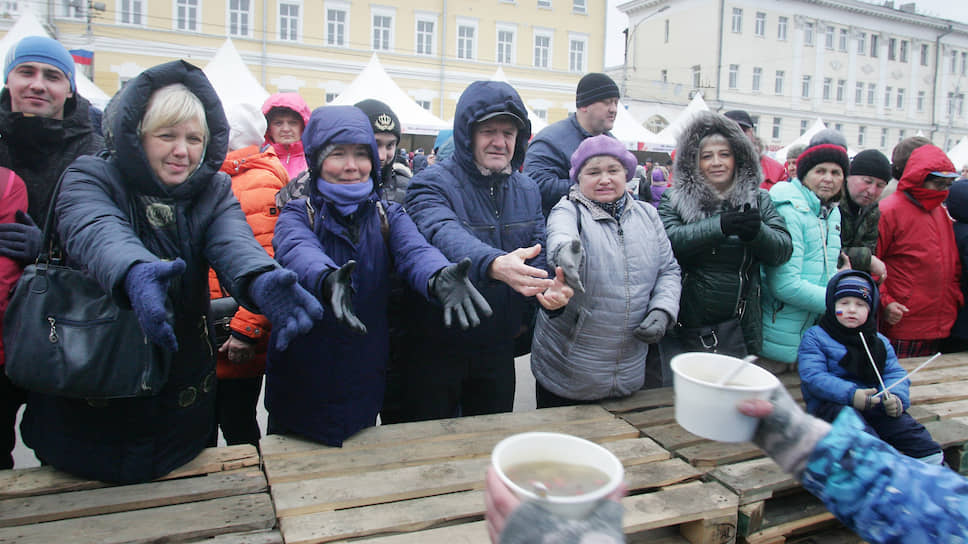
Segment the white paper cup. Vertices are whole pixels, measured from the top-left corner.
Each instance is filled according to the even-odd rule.
[[[754,364],[749,364],[722,387],[715,384],[738,364],[743,364],[742,360],[732,357],[701,352],[690,352],[673,357],[670,364],[674,374],[673,382],[675,395],[675,415],[677,423],[688,431],[704,438],[724,442],[746,442],[753,438],[759,419],[739,413],[736,405],[740,400],[755,398],[766,399],[780,383],[776,376]]]
[[[616,490],[624,478],[624,468],[618,458],[608,450],[592,442],[567,434],[543,432],[528,432],[509,436],[497,444],[491,453],[492,464],[501,481],[506,485],[522,500],[538,501],[545,509],[561,516],[576,519],[586,518],[605,497]],[[506,476],[504,469],[518,464],[539,461],[549,461],[590,466],[604,472],[609,478],[606,484],[590,492],[581,495],[540,497],[532,490],[517,485]]]

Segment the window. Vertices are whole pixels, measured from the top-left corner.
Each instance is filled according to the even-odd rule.
[[[347,19],[348,11],[344,9],[327,8],[326,13],[326,44],[335,47],[347,47],[346,31],[347,27]]]
[[[874,58],[878,58],[879,39],[879,35],[872,33],[870,37],[870,57]]]
[[[435,33],[435,21],[426,19],[418,19],[416,22],[416,54],[420,55],[431,56],[434,54]]]
[[[121,0],[120,21],[123,24],[140,25],[144,25],[144,5],[142,0]]]
[[[894,38],[889,38],[888,43],[888,60],[896,60],[897,56],[897,40]]]
[[[476,59],[475,49],[476,41],[476,27],[471,25],[458,23],[457,32],[457,58],[462,59]]]
[[[777,39],[781,41],[786,41],[787,37],[788,17],[780,16],[777,23]]]
[[[198,0],[176,0],[176,29],[186,31],[197,31],[198,27]]]
[[[738,86],[739,69],[739,65],[735,64],[729,65],[728,82],[728,89],[736,89]]]
[[[542,109],[538,108],[540,109],[534,109],[532,110],[535,115],[540,119],[544,121],[548,120],[547,119],[547,109]]]
[[[775,87],[774,91],[776,95],[782,95],[783,93],[784,75],[786,74],[781,70],[777,70],[775,74]]]
[[[900,110],[904,109],[904,101],[905,89],[898,87],[896,95],[896,109]]]
[[[427,100],[415,100],[416,103],[422,108],[429,111],[431,110],[431,101]]]
[[[755,20],[755,35],[759,37],[765,37],[766,25],[766,13],[762,12],[757,12]]]
[[[843,124],[841,123],[836,123],[835,126],[835,130],[841,133],[843,133]]]
[[[573,0],[573,12],[576,13],[583,14],[587,13],[586,0]]]
[[[660,72],[661,81],[664,83],[668,83],[668,70],[663,68]]]
[[[809,120],[804,119],[800,121],[800,134],[801,136],[806,133],[809,127]]]
[[[761,67],[753,67],[752,87],[753,92],[759,92],[761,87],[762,69]]]
[[[920,64],[923,66],[929,66],[929,44],[921,44],[920,53]]]
[[[959,93],[956,98],[957,98],[957,112],[959,116],[964,116],[964,99],[965,95],[963,93]]]
[[[855,104],[859,105],[863,103],[864,82],[857,82],[855,90],[855,101],[854,99]]]
[[[840,29],[838,46],[838,50],[842,52],[847,52],[849,31],[846,29]]]
[[[393,18],[390,14],[374,13],[372,16],[372,49],[378,51],[382,50],[387,51],[391,50],[392,38],[392,34]]]
[[[887,146],[887,145],[889,130],[888,128],[882,128],[881,130],[880,147],[883,148]]]
[[[837,81],[836,100],[838,102],[845,102],[846,84],[846,80],[840,79]]]
[[[497,62],[501,64],[514,64],[514,54],[515,32],[511,29],[498,29],[497,36]]]
[[[534,67],[548,68],[549,64],[551,44],[551,36],[548,34],[538,34],[536,33],[534,37]]]
[[[330,103],[338,97],[339,93],[332,92],[329,92],[325,93],[325,103],[329,104]]]
[[[585,62],[587,46],[587,38],[569,38],[569,71],[576,73],[585,73]]]
[[[550,0],[537,0],[537,7],[540,8],[551,9],[552,7],[552,1]]]
[[[229,0],[229,34],[232,36],[248,36],[250,29],[249,23],[250,17],[250,0]]]
[[[909,54],[909,43],[907,40],[903,40],[900,42],[899,53],[899,61],[903,63],[907,63]]]
[[[858,131],[857,146],[865,146],[866,126],[858,126]]]
[[[85,15],[86,2],[75,2],[72,0],[61,0],[59,4],[60,9],[57,15],[63,17],[79,19],[83,19]],[[19,12],[16,1],[4,1],[1,10],[9,14]]]
[[[802,98],[810,98],[811,75],[804,75],[802,78],[801,94]]]
[[[946,114],[950,116],[954,110],[954,104],[953,106],[954,98],[954,92],[948,92],[946,102]]]
[[[670,20],[666,19],[664,23],[664,43],[669,43],[670,33]]]
[[[874,105],[876,100],[876,84],[873,83],[869,83],[867,93],[867,105]]]
[[[803,35],[804,39],[804,45],[809,46],[814,46],[814,23],[810,22],[806,22],[804,25],[804,31]]]
[[[958,55],[957,51],[952,51],[951,53],[951,57],[950,68],[949,73],[954,74],[956,73],[957,67],[957,59]]]
[[[742,33],[742,24],[743,10],[740,8],[732,8],[732,33]]]
[[[961,56],[961,75],[968,75],[968,53],[962,51]]]
[[[857,53],[863,56],[866,52],[866,33],[862,32],[859,32],[857,38]]]
[[[781,125],[782,119],[778,117],[774,117],[773,120],[772,131],[771,135],[773,140],[779,140],[781,132]]]
[[[916,102],[916,108],[919,113],[924,111],[926,99],[926,91],[918,91]]]
[[[299,41],[300,15],[300,5],[295,3],[280,2],[279,7],[279,32],[278,36],[279,40],[288,41]]]
[[[885,108],[890,107],[892,91],[892,87],[888,86],[885,86],[884,102],[883,104]]]
[[[835,35],[836,29],[832,26],[826,26],[825,31],[825,48],[829,50],[834,50]]]
[[[822,96],[823,100],[827,101],[831,100],[832,88],[833,83],[832,78],[824,78],[823,83],[823,87]]]
[[[906,130],[904,129],[899,129],[898,132],[898,137],[897,142],[899,142],[905,139],[906,135]]]
[[[692,89],[699,89],[701,86],[701,65],[694,65],[692,68]]]

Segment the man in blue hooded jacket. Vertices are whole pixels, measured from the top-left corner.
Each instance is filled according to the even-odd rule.
[[[550,280],[542,247],[545,235],[540,193],[535,183],[520,171],[531,129],[523,102],[516,91],[505,82],[475,81],[465,90],[458,103],[454,123],[454,155],[434,164],[413,178],[406,197],[406,208],[423,235],[450,260],[471,259],[470,279],[487,300],[495,313],[472,331],[453,331],[440,326],[439,309],[425,303],[418,304],[414,353],[405,379],[407,419],[420,420],[511,411],[514,397],[514,338],[522,332],[523,318],[532,297],[549,311],[565,306],[572,293],[560,273]]]

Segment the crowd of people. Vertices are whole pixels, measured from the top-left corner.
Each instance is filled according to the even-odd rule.
[[[121,307],[132,308],[147,339],[173,355],[167,383],[155,396],[94,401],[26,391],[0,375],[0,468],[11,468],[15,416],[26,403],[21,436],[42,462],[82,477],[118,482],[150,481],[191,460],[221,432],[229,444],[258,442],[262,434],[254,415],[264,380],[269,433],[293,434],[334,446],[370,425],[511,411],[515,388],[514,357],[530,351],[538,408],[597,402],[672,383],[668,359],[682,351],[705,350],[737,356],[755,355],[773,373],[800,372],[808,413],[793,416],[783,401],[747,409],[776,423],[776,412],[805,429],[796,463],[766,439],[757,443],[824,497],[824,471],[844,452],[836,437],[864,431],[873,445],[878,437],[925,466],[942,462],[940,447],[910,415],[907,385],[882,391],[903,373],[897,359],[968,347],[962,264],[968,250],[968,186],[942,151],[922,137],[901,141],[890,160],[874,149],[849,157],[845,140],[835,131],[824,131],[783,165],[757,150],[753,123],[747,111],[697,114],[680,137],[670,170],[649,161],[643,165],[612,135],[620,89],[606,74],[586,74],[577,85],[575,113],[535,134],[518,91],[505,82],[477,81],[466,87],[457,103],[452,140],[430,153],[398,151],[402,129],[396,114],[380,100],[311,109],[297,93],[274,94],[261,106],[221,103],[201,70],[181,60],[152,67],[130,81],[113,97],[100,118],[75,88],[73,59],[56,40],[33,37],[17,43],[7,56],[0,105],[0,276],[4,306],[21,270],[41,253],[42,226],[53,209],[57,247],[71,265],[86,270]],[[499,499],[500,522],[491,529],[500,535],[509,502]],[[880,198],[893,177],[899,181],[892,195]],[[848,507],[842,495],[827,502]]]

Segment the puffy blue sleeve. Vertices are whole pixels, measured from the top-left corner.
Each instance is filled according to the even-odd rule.
[[[417,228],[402,206],[396,203],[389,203],[387,210],[388,220],[390,227],[390,250],[393,254],[396,271],[403,277],[407,278],[409,285],[424,296],[428,298],[428,283],[431,276],[441,269],[451,264],[443,254],[426,240]]]
[[[798,351],[798,369],[801,379],[801,387],[815,397],[824,401],[845,406],[851,404],[853,395],[859,387],[856,383],[836,375],[829,370],[827,361],[828,355],[824,349],[822,340],[823,330],[817,325],[807,330],[802,339]]]
[[[297,273],[301,285],[316,296],[320,297],[320,282],[325,273],[339,267],[326,252],[320,239],[310,227],[305,198],[288,201],[280,214],[274,230],[273,243],[276,259],[282,266]]]

